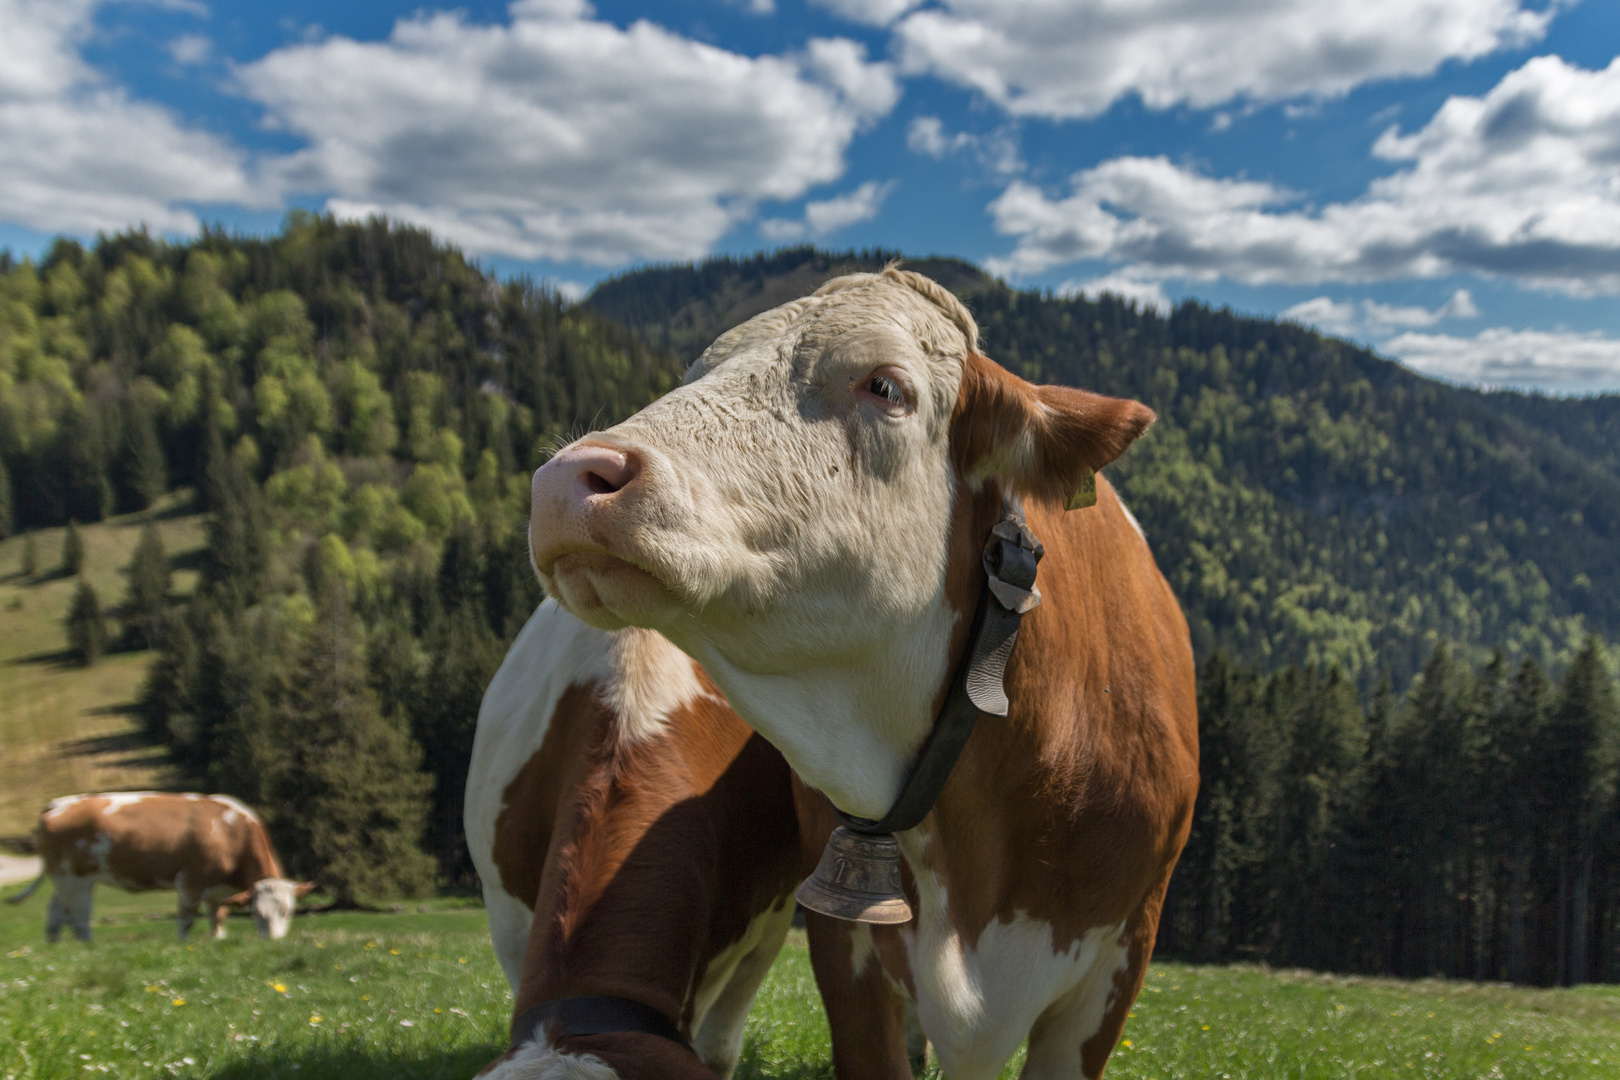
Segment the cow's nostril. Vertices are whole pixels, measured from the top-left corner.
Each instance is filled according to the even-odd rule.
[[[583,481],[588,490],[593,494],[602,495],[611,494],[621,489],[621,485],[616,484],[607,478],[594,471],[588,471],[584,474]]]

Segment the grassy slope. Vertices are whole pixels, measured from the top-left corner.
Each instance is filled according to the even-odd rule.
[[[151,653],[114,653],[89,670],[67,659],[64,622],[78,579],[56,576],[64,530],[46,529],[33,532],[38,572],[32,579],[22,576],[25,536],[0,541],[0,838],[30,833],[37,813],[50,798],[75,792],[161,786],[169,779],[161,752],[144,744],[130,709],[145,673]],[[86,576],[99,595],[104,612],[116,609],[126,592],[125,571],[145,517],[133,514],[82,528]],[[203,545],[201,516],[159,517],[159,528],[172,565],[176,565],[175,590],[188,591],[197,575],[188,568]],[[108,620],[113,635],[122,629],[116,619]]]
[[[19,907],[0,906],[0,1080],[40,1080],[100,1073],[132,1078],[169,1076],[354,1080],[469,1077],[503,1045],[509,1006],[507,989],[490,950],[482,912],[437,900],[427,914],[372,915],[351,913],[301,917],[286,942],[260,942],[246,920],[233,920],[228,941],[173,942],[169,893],[133,897],[101,889],[95,944],[40,945],[44,890]],[[1438,981],[1402,982],[1157,964],[1107,1074],[1112,1080],[1157,1078],[1546,1077],[1592,1080],[1620,1075],[1620,992],[1613,988],[1540,991]],[[754,1009],[738,1080],[829,1078],[827,1031],[814,991],[802,936],[795,933]]]

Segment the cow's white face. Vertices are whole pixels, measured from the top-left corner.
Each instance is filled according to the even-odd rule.
[[[836,279],[811,296],[765,313],[718,338],[677,389],[623,423],[571,445],[534,474],[530,552],[543,585],[580,619],[607,630],[632,625],[658,629],[702,662],[743,717],[780,748],[799,772],[850,812],[876,817],[887,807],[930,723],[933,698],[947,676],[950,632],[957,617],[944,592],[947,545],[956,493],[997,475],[1043,495],[1069,479],[1030,476],[1049,467],[1051,437],[1068,436],[1065,394],[1133,408],[1134,426],[1107,458],[1111,459],[1152,417],[1142,406],[1065,390],[1051,400],[972,353],[977,330],[969,314],[946,290],[916,274],[890,272]],[[1100,465],[1077,454],[1057,472]]]
[[[286,879],[276,878],[265,878],[254,884],[250,904],[250,908],[254,922],[261,936],[277,940],[285,937],[288,932],[298,897],[308,891],[308,887]]]

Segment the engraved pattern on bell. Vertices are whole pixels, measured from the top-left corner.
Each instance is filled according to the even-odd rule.
[[[902,892],[898,844],[892,835],[857,834],[840,825],[831,835],[815,873],[801,884],[796,894],[798,901],[808,909],[843,920],[879,924],[905,923],[912,918],[912,912]]]

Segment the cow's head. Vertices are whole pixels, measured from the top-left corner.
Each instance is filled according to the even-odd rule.
[[[584,437],[554,457],[534,474],[530,555],[545,587],[583,621],[608,629],[630,625],[657,628],[702,662],[745,718],[780,747],[798,771],[851,812],[880,817],[929,725],[934,694],[946,679],[951,628],[960,615],[947,601],[944,582],[954,506],[992,481],[1035,500],[1062,500],[1088,471],[1111,462],[1154,418],[1145,405],[1068,388],[1030,385],[978,354],[973,317],[947,290],[919,274],[893,269],[833,279],[811,296],[768,311],[722,335],[692,367],[683,385],[614,428]]]
[[[233,905],[250,905],[250,912],[261,936],[271,939],[282,939],[287,934],[297,901],[316,887],[314,882],[294,882],[284,878],[262,878],[251,888],[228,898],[225,903]]]

